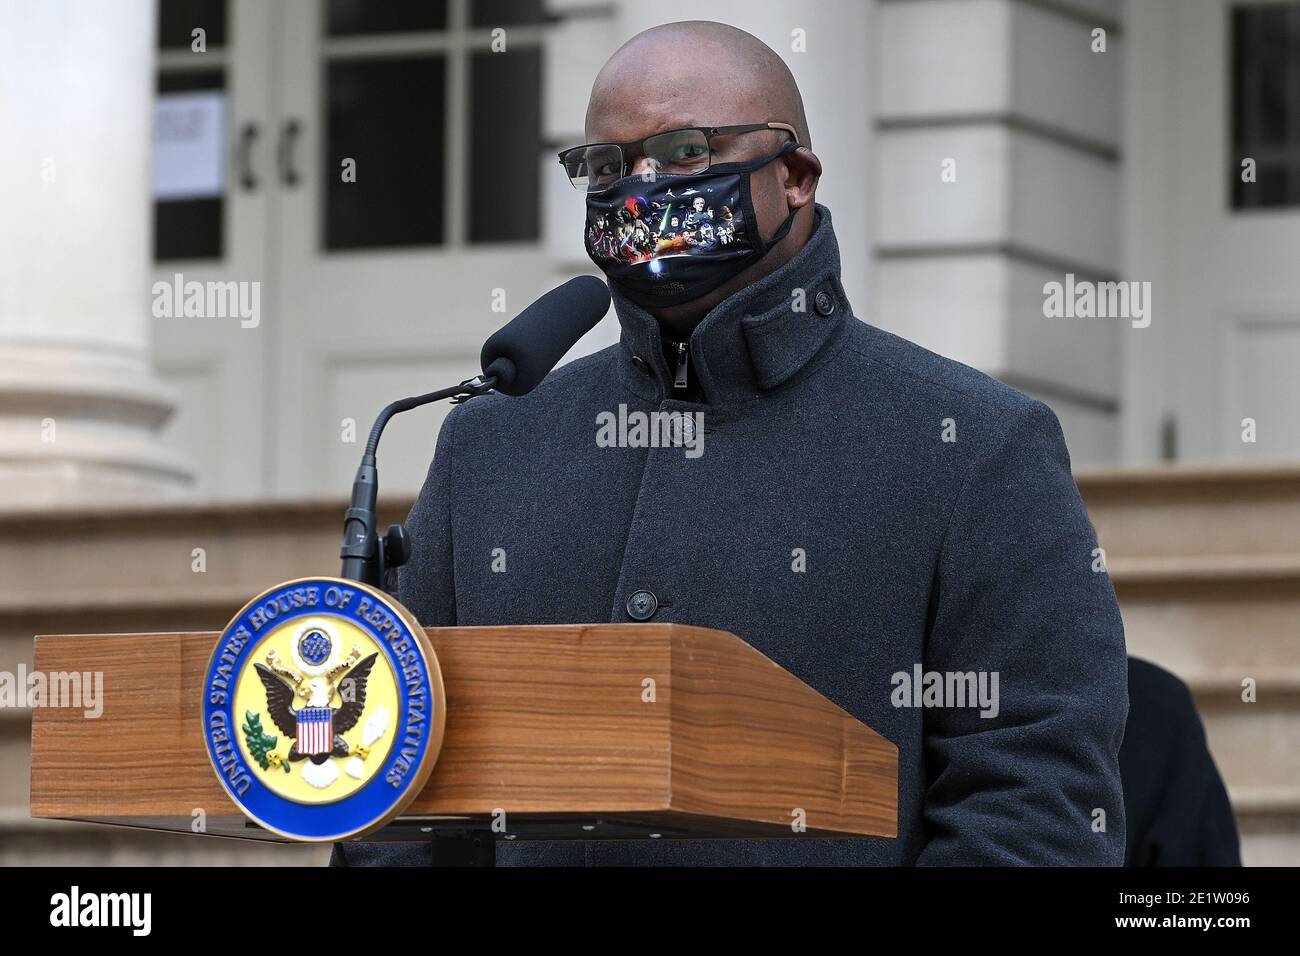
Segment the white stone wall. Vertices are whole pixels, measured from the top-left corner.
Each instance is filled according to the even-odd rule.
[[[879,5],[878,60],[877,237],[873,321],[934,351],[974,366],[1048,402],[1061,418],[1075,462],[1110,462],[1117,456],[1120,385],[1120,325],[1043,316],[1043,285],[1072,273],[1092,280],[1114,279],[1119,271],[1120,123],[1122,44],[1116,3],[1040,3],[1023,0],[882,0]],[[1091,52],[1091,31],[1099,26],[1107,31],[1107,53]]]

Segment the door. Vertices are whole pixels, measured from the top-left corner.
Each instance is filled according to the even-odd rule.
[[[279,289],[272,385],[277,428],[273,488],[285,494],[336,494],[349,486],[371,422],[387,401],[457,382],[477,374],[480,344],[489,333],[556,281],[538,238],[543,10],[542,3],[451,0],[414,4],[369,4],[344,0],[292,0],[275,5],[284,39],[276,67],[281,95],[278,227],[271,255]],[[381,451],[382,492],[416,491],[432,457],[437,427],[450,407],[443,403],[395,419]]]
[[[1188,461],[1271,461],[1300,458],[1300,3],[1295,0],[1201,0],[1128,5],[1129,120],[1126,147],[1129,259],[1135,278],[1153,281],[1152,328],[1133,333],[1129,372],[1128,449],[1134,458],[1165,457]]]

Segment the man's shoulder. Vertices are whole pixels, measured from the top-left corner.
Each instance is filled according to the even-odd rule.
[[[931,351],[907,339],[863,322],[855,322],[849,333],[846,349],[864,385],[894,395],[905,395],[910,404],[928,409],[966,411],[995,422],[1026,417],[1055,417],[1043,403],[977,369]]]

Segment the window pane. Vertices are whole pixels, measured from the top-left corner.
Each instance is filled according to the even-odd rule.
[[[469,241],[478,242],[535,240],[539,234],[539,185],[541,52],[535,48],[512,48],[506,53],[476,52],[471,59],[470,93],[472,125],[468,161],[470,180]]]
[[[329,0],[327,16],[327,35],[334,36],[436,30],[445,30],[447,23],[447,0]]]
[[[158,0],[158,44],[161,49],[190,48],[193,42],[192,31],[198,27],[206,31],[206,46],[209,51],[224,46],[226,42],[227,0]]]
[[[537,24],[544,21],[544,13],[542,0],[470,0],[471,12],[471,26],[488,28],[505,25]]]
[[[441,244],[443,237],[443,218],[445,63],[442,56],[413,57],[329,62],[326,72],[327,121],[326,126],[324,246],[328,250]],[[356,160],[356,182],[342,182],[341,164],[346,157]]]
[[[1234,155],[1229,165],[1233,208],[1258,208],[1300,205],[1300,4],[1238,7],[1232,11],[1233,66],[1232,117]],[[1249,156],[1256,161],[1256,182],[1249,183],[1241,181],[1241,161]]]
[[[154,202],[154,260],[161,261],[184,259],[220,259],[223,255],[224,196],[217,195],[200,198],[169,199]],[[168,94],[225,90],[225,75],[223,70],[195,72],[165,73],[158,78],[158,94]],[[217,130],[217,149],[224,149],[228,139],[225,129]],[[219,190],[224,193],[224,181]]]

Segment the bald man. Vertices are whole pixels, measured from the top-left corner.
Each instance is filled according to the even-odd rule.
[[[830,211],[814,201],[821,172],[794,77],[774,52],[740,29],[691,21],[650,29],[619,48],[595,79],[586,119],[586,143],[564,151],[560,160],[584,207],[588,253],[609,279],[622,332],[618,345],[563,366],[526,398],[479,398],[456,408],[443,426],[426,483],[408,521],[416,551],[400,578],[399,596],[427,626],[670,621],[731,631],[899,746],[899,822],[897,839],[498,843],[499,865],[720,864],[1120,864],[1124,853],[1124,809],[1117,761],[1127,705],[1124,638],[1115,599],[1074,483],[1059,425],[1050,409],[1004,385],[855,319],[844,291]],[[428,845],[346,845],[335,852],[336,864],[436,862]],[[668,413],[666,442],[609,422]],[[682,70],[682,63],[708,63],[709,71]]]

